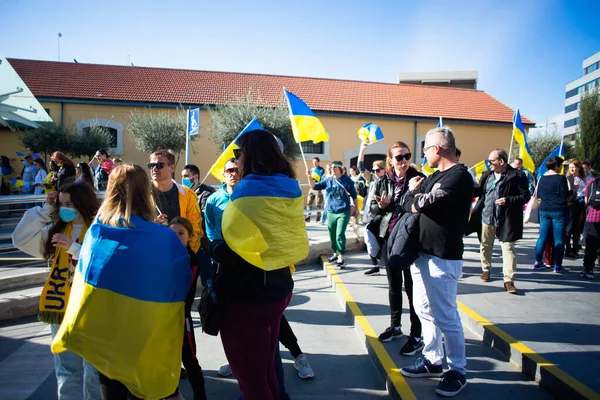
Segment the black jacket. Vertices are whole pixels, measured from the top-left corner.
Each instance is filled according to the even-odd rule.
[[[222,240],[214,240],[211,245],[211,257],[219,263],[215,281],[215,292],[219,301],[226,303],[268,303],[283,300],[292,292],[294,284],[289,267],[271,271],[265,271],[247,262],[238,255]]]
[[[407,270],[418,257],[421,247],[419,239],[419,218],[420,214],[407,213],[402,215],[389,236],[387,243],[387,255],[388,259],[387,266],[393,269]]]
[[[201,212],[204,213],[205,208],[207,199],[217,190],[213,188],[214,187],[205,184],[201,184],[196,188],[195,192],[198,197],[198,201]]]
[[[496,237],[502,242],[512,242],[521,239],[523,234],[523,207],[530,200],[530,196],[527,177],[524,173],[515,169],[509,165],[503,174],[503,181],[499,186],[498,198],[506,198],[506,205],[500,207]],[[481,219],[484,206],[485,196],[485,190],[488,178],[494,173],[489,171],[483,174],[480,181],[479,186],[475,188],[474,196],[479,198],[473,210],[469,223],[469,228],[466,234],[474,232],[481,232],[482,223]]]
[[[380,238],[385,238],[387,234],[389,224],[395,211],[398,215],[403,212],[398,209],[400,201],[397,202],[391,201],[389,205],[383,210],[379,209],[376,199],[371,199],[370,212],[374,217],[369,224],[368,229]],[[385,192],[387,196],[394,194],[395,189],[393,180],[389,177],[387,172],[383,176],[376,181],[374,196],[380,196]],[[406,174],[404,187],[398,199],[401,199],[408,189],[408,181],[416,176],[426,177],[425,176],[410,166]]]
[[[63,165],[59,170],[56,176],[57,178],[57,182],[56,189],[59,190],[65,186],[66,184],[71,183],[75,181],[76,175],[75,167],[72,165]]]

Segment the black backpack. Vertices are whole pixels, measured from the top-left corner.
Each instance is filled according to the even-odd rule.
[[[597,210],[600,210],[600,187],[597,186],[600,180],[600,177],[596,177],[588,187],[588,194],[587,205]]]

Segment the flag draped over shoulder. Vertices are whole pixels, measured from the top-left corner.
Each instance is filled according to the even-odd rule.
[[[564,159],[565,152],[564,151],[564,144],[562,139],[561,142],[557,147],[552,150],[539,167],[536,180],[539,182],[539,180],[548,170],[546,166],[546,163],[550,157],[560,157]]]
[[[524,127],[521,118],[519,108],[515,112],[513,119],[513,136],[515,140],[519,146],[519,156],[523,161],[523,167],[532,173],[535,171],[535,167],[527,141]]]
[[[223,152],[215,162],[209,171],[215,178],[222,182],[224,182],[223,174],[224,168],[228,160],[234,157],[234,150],[239,148],[237,142],[242,135],[250,131],[255,130],[264,129],[261,124],[257,120],[255,116],[246,126],[235,138],[227,147],[225,147]]]
[[[303,195],[297,180],[293,179],[281,174],[276,174],[271,176],[255,175],[251,174],[243,178],[238,184],[233,192],[224,212],[222,222],[223,238],[231,249],[250,264],[266,271],[271,271],[290,266],[308,257],[309,245],[303,211]]]
[[[384,136],[380,127],[374,123],[368,122],[361,127],[358,131],[358,135],[362,142],[367,143],[373,143],[378,141],[384,139]]]
[[[190,258],[187,251],[174,233],[167,227],[145,221],[140,216],[133,216],[131,220],[135,228],[118,228],[96,223],[91,225],[83,242],[64,319],[52,343],[51,349],[54,354],[70,350],[86,359],[104,375],[122,383],[137,397],[148,399],[166,398],[174,392],[179,382],[184,323],[184,301],[191,284]]]
[[[484,172],[492,170],[490,168],[490,166],[488,160],[486,159],[474,165],[470,170],[470,171],[477,181],[480,181],[481,177]]]
[[[309,141],[316,143],[329,141],[329,136],[321,122],[310,108],[298,97],[285,89],[283,89],[288,105],[290,119],[295,141],[298,143]]]

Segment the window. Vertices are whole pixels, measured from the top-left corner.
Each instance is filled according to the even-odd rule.
[[[311,140],[306,142],[302,142],[301,144],[302,148],[305,153],[314,154],[325,154],[324,144],[323,142],[314,144]]]
[[[580,118],[575,118],[574,119],[568,120],[564,122],[564,128],[567,128],[573,126],[579,125]]]
[[[111,155],[123,155],[124,153],[123,149],[124,145],[123,135],[124,129],[124,125],[111,119],[101,119],[96,118],[92,119],[84,120],[76,123],[76,130],[77,134],[85,134],[89,132],[91,127],[96,126],[100,126],[105,128],[110,132],[111,138],[111,148],[107,149]]]
[[[105,129],[109,132],[110,138],[111,136],[110,148],[116,148],[118,143],[118,132],[116,129],[112,128],[103,128]],[[92,127],[87,127],[83,129],[83,133],[86,134],[90,132],[91,128]]]
[[[578,87],[578,94],[583,94],[585,91],[585,85],[581,85],[583,86]]]
[[[565,107],[565,113],[570,113],[568,112],[576,111],[579,107],[579,102],[578,102]]]
[[[594,80],[595,81],[588,82],[586,85],[586,91],[590,91],[594,89],[596,85],[596,81]]]
[[[578,88],[577,88],[570,90],[566,92],[565,99],[567,99],[574,96],[578,94]]]
[[[594,63],[587,67],[586,66],[585,73],[585,74],[589,74],[589,73],[593,72],[598,69],[598,63]]]

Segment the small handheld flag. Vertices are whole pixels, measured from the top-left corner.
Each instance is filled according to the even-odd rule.
[[[361,127],[358,131],[358,135],[362,142],[367,143],[373,143],[380,140],[385,139],[381,129],[378,125],[368,122]]]
[[[311,109],[298,97],[284,88],[284,93],[287,101],[294,138],[297,143],[308,141],[312,141],[314,143],[327,142],[329,141],[329,137],[322,124]]]
[[[428,162],[426,157],[425,156],[422,162],[421,167],[423,173],[428,176],[432,174],[437,170],[429,166]],[[440,116],[438,121],[437,128],[439,128],[443,126],[442,117]]]
[[[480,180],[483,173],[491,170],[488,160],[486,159],[476,164],[472,167],[469,170],[478,182]]]
[[[313,168],[312,172],[311,173],[311,178],[316,182],[320,182],[322,178],[323,173],[321,169],[319,168]]]
[[[561,142],[557,147],[552,150],[539,167],[538,172],[536,179],[539,183],[539,180],[548,170],[546,166],[546,163],[550,157],[560,157],[564,158],[565,153],[564,150],[564,144],[562,139]]]
[[[513,119],[513,137],[515,141],[519,144],[519,156],[523,161],[523,167],[532,173],[535,171],[535,167],[527,141],[524,127],[521,118],[519,108],[515,112]]]

